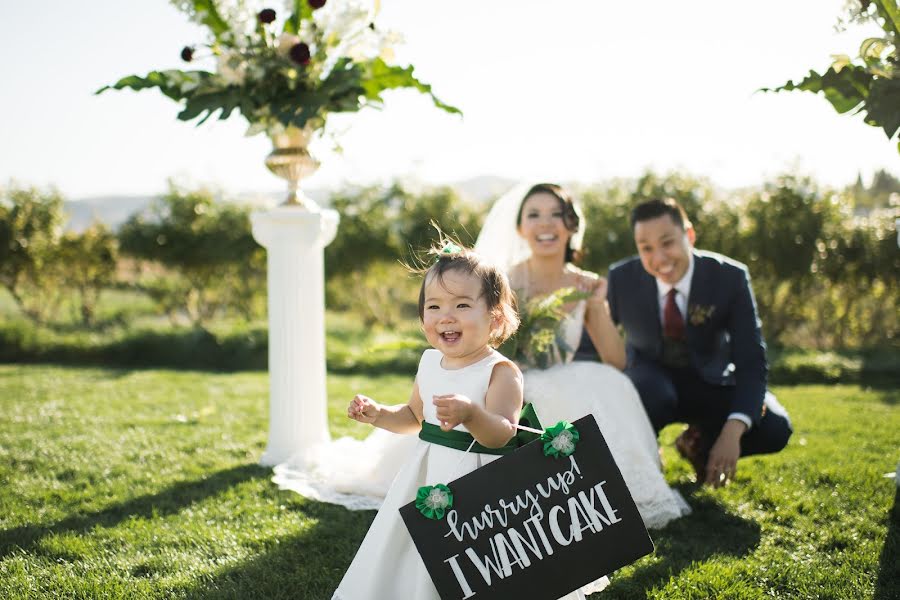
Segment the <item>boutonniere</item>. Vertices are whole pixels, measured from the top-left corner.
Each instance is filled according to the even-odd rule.
[[[699,326],[703,324],[714,314],[716,307],[713,305],[705,305],[693,304],[688,308],[690,324],[694,326]]]

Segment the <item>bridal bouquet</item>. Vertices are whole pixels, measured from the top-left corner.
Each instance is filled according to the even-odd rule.
[[[237,110],[250,124],[248,135],[264,132],[272,136],[282,133],[289,127],[321,129],[329,112],[356,112],[366,106],[382,106],[382,91],[399,88],[412,88],[429,96],[437,107],[451,113],[459,113],[459,109],[441,102],[431,91],[431,87],[413,76],[413,66],[401,67],[390,64],[393,45],[399,41],[397,34],[377,28],[374,23],[379,1],[367,4],[360,0],[286,0],[278,10],[263,5],[261,0],[172,0],[173,5],[194,21],[208,29],[209,37],[203,44],[187,46],[181,50],[181,58],[187,63],[208,63],[213,69],[152,71],[145,76],[131,75],[97,91],[158,88],[163,94],[184,105],[178,119],[188,121],[198,118],[201,124],[218,112],[218,119],[225,119]]]
[[[569,347],[563,337],[560,326],[567,313],[563,308],[566,304],[590,297],[590,293],[578,291],[573,287],[559,289],[549,295],[533,298],[519,306],[520,327],[500,348],[500,352],[524,367],[543,369],[567,360],[569,355],[574,349]]]

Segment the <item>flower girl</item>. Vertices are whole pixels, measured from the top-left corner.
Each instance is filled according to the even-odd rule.
[[[513,363],[494,349],[515,331],[518,324],[514,298],[505,275],[470,251],[449,243],[440,250],[433,265],[425,271],[419,297],[419,314],[426,337],[433,349],[424,351],[408,404],[384,406],[363,395],[356,395],[348,409],[348,417],[397,433],[418,434],[420,439],[389,489],[384,502],[346,574],[334,594],[333,600],[440,599],[397,509],[416,499],[419,487],[449,482],[515,449],[514,437],[523,399],[522,375]],[[427,499],[439,510],[441,498]]]

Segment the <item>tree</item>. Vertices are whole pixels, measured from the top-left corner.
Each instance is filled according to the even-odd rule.
[[[865,39],[860,46],[858,59],[855,63],[848,55],[837,55],[831,66],[821,75],[814,71],[798,83],[791,81],[773,90],[762,89],[775,92],[799,90],[816,93],[822,92],[838,113],[852,112],[862,114],[866,123],[883,129],[889,140],[895,139],[900,126],[900,56],[898,52],[898,37],[900,33],[900,11],[895,0],[856,0],[849,3],[849,22],[874,21],[880,25],[885,36]]]
[[[152,205],[150,216],[135,215],[124,224],[118,234],[122,253],[165,267],[170,271],[161,276],[145,278],[139,285],[148,293],[173,317],[176,311],[184,311],[195,326],[201,326],[219,312],[232,308],[248,318],[253,305],[252,296],[265,289],[265,273],[262,269],[262,250],[252,237],[248,208],[231,204],[216,204],[210,191],[204,189],[189,191],[180,189],[170,182],[169,192]]]
[[[35,188],[10,187],[0,193],[0,282],[8,291],[24,315],[36,322],[46,321],[57,309],[61,296],[59,288],[47,280],[47,264],[53,260],[54,249],[62,230],[63,216],[63,199],[56,190],[42,192]]]
[[[118,250],[115,235],[103,224],[94,224],[80,234],[68,233],[61,237],[55,251],[53,264],[63,287],[76,291],[78,309],[82,323],[87,327],[95,323],[96,309],[102,290],[113,283],[116,271]]]

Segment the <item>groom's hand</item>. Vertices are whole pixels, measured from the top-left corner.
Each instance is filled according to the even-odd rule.
[[[735,477],[737,461],[740,455],[740,440],[747,427],[743,422],[733,419],[728,419],[725,424],[716,441],[710,451],[706,469],[706,483],[716,488],[724,485]]]

